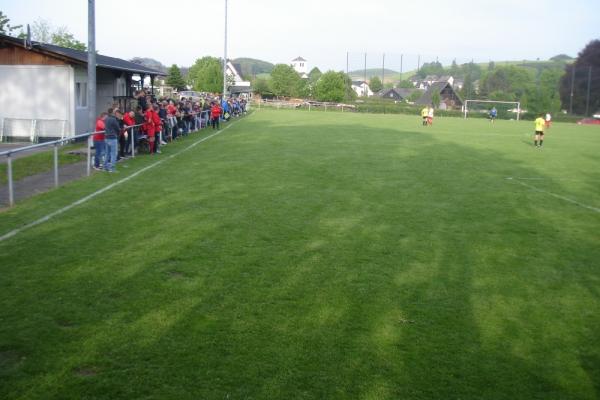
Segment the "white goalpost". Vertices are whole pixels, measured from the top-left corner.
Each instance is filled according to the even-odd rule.
[[[520,106],[520,102],[514,101],[503,101],[481,100],[466,100],[463,107],[464,117],[466,119],[470,110],[469,104],[474,104],[479,103],[488,104],[491,106],[494,104],[507,104],[514,105],[514,109],[516,114],[516,119],[520,121],[520,115],[522,111]]]

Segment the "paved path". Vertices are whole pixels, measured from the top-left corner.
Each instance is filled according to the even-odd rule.
[[[54,170],[26,177],[18,181],[14,182],[14,199],[16,203],[23,199],[28,198],[37,194],[45,192],[54,188]],[[59,167],[59,184],[63,184],[71,181],[85,177],[87,173],[86,168],[86,161],[77,163],[64,165]],[[8,185],[3,183],[0,187],[0,208],[4,208],[8,206]]]
[[[11,155],[13,161],[18,158],[29,156],[33,154],[45,151],[53,151],[52,145],[47,147],[42,147],[26,151],[19,152]],[[0,152],[11,150],[24,147],[31,145],[31,143],[0,143]],[[7,156],[0,156],[0,164],[7,162]]]

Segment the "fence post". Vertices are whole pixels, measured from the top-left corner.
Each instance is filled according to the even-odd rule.
[[[13,182],[12,169],[12,158],[10,153],[8,153],[7,156],[7,165],[8,185],[9,205],[11,208],[14,204]]]
[[[59,185],[58,166],[58,143],[55,143],[54,146],[54,179],[55,187],[58,187]]]
[[[88,177],[90,176],[91,172],[91,155],[92,137],[90,134],[87,139],[87,167],[86,172]]]
[[[135,145],[134,132],[134,128],[132,127],[130,128],[131,144],[131,155],[133,159],[135,156]]]

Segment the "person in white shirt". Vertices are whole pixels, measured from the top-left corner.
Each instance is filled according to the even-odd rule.
[[[546,113],[545,120],[545,127],[547,128],[551,128],[552,118],[550,113]]]
[[[434,109],[433,107],[429,107],[428,112],[428,116],[427,121],[428,125],[432,125],[433,121],[434,113]]]

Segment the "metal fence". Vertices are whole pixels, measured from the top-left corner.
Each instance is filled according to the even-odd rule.
[[[81,141],[86,141],[86,177],[91,175],[92,158],[91,151],[93,143],[92,136],[101,133],[105,131],[99,131],[97,132],[91,132],[59,139],[8,150],[0,153],[0,157],[5,156],[7,163],[8,193],[8,204],[11,208],[15,204],[14,195],[14,185],[13,166],[14,156],[20,153],[29,152],[47,147],[53,149],[53,178],[55,187],[59,187],[59,148],[66,144]],[[49,137],[57,131],[52,130],[51,121],[39,123],[33,120],[22,120],[10,119],[9,124],[22,124],[20,128],[28,128],[29,136],[21,136],[29,139],[37,137]],[[134,130],[144,125],[139,123],[139,125],[129,126],[125,129],[129,134],[128,140],[131,140],[131,157],[136,157],[136,139],[141,139],[136,137]],[[210,111],[203,111],[199,113],[190,113],[194,117],[198,115],[205,116],[209,116]],[[163,140],[162,131],[156,140]],[[196,126],[198,130],[202,129],[201,123],[200,126]],[[165,127],[169,121],[163,121]],[[40,133],[36,136],[31,134],[36,132]],[[8,119],[4,119],[4,124]]]
[[[290,109],[314,111],[329,111],[352,112],[356,111],[356,106],[347,104],[327,102],[307,101],[279,100],[262,99],[256,101],[256,105],[259,109],[263,108]]]

